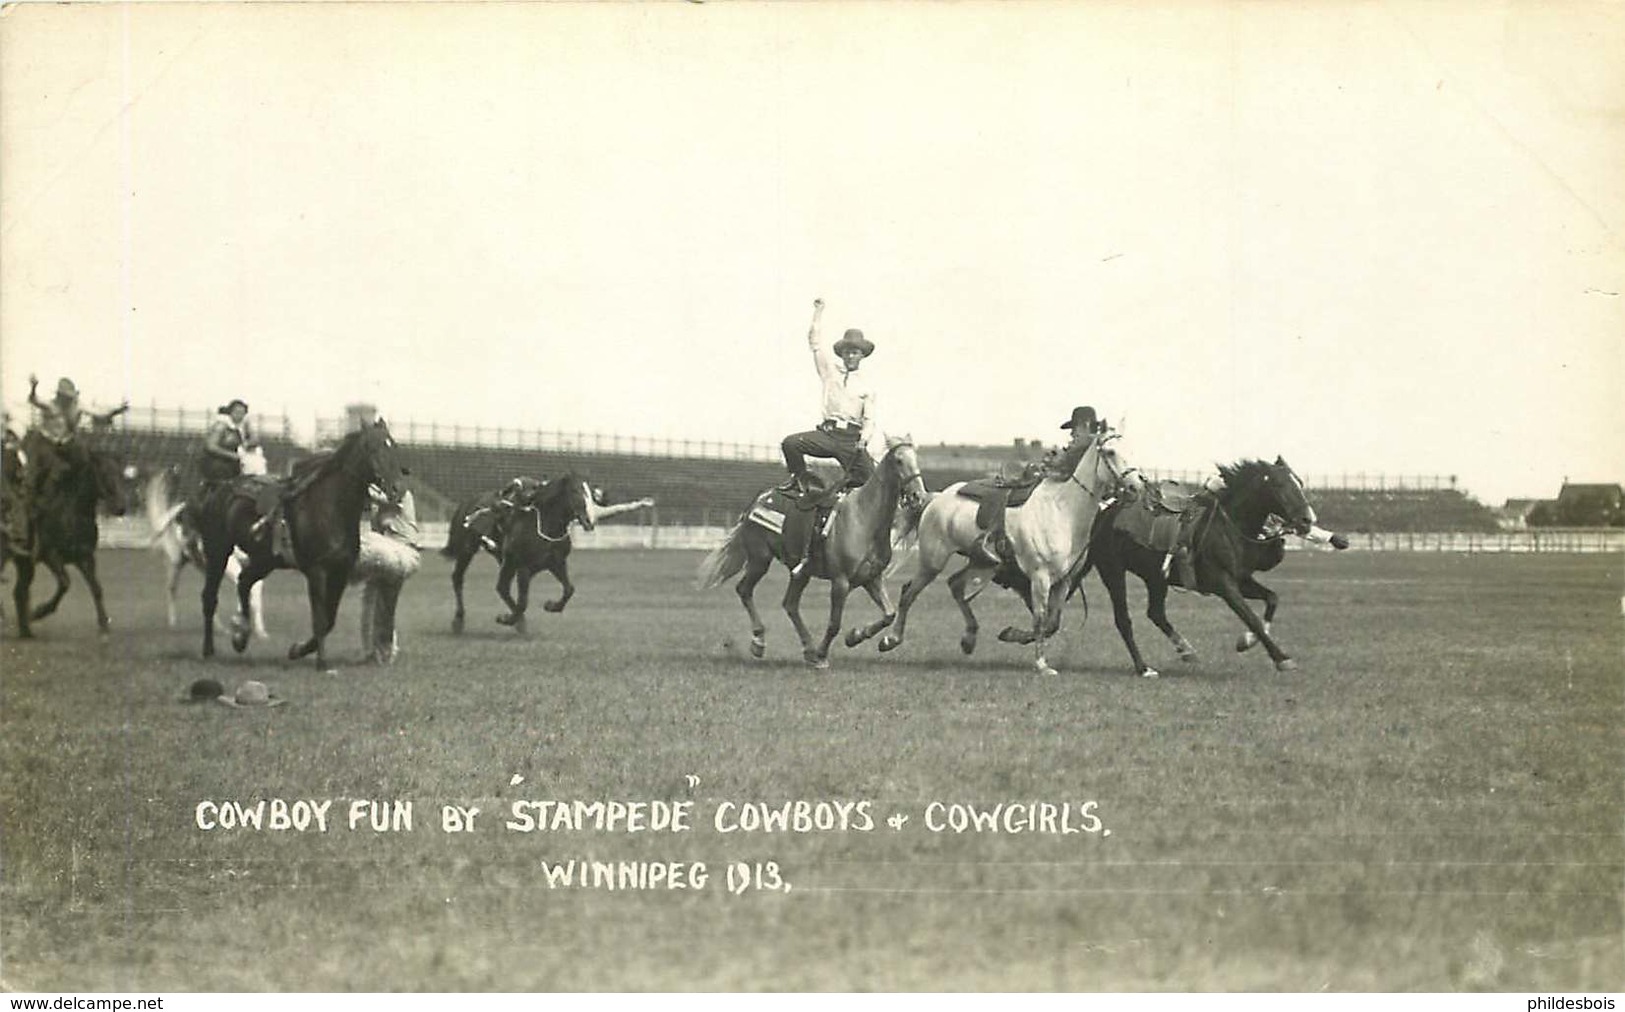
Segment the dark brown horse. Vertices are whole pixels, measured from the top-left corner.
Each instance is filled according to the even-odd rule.
[[[503,524],[497,592],[510,611],[495,620],[524,633],[531,580],[538,572],[547,571],[561,584],[561,597],[543,603],[544,611],[561,613],[576,590],[569,579],[568,560],[572,547],[570,524],[579,523],[590,532],[595,526],[590,485],[574,474],[566,474],[544,484],[516,506]],[[461,589],[459,584],[456,627],[461,628],[462,610]],[[518,582],[517,598],[509,591],[516,578]]]
[[[375,485],[386,500],[398,502],[406,490],[403,478],[409,473],[382,419],[346,436],[333,451],[313,455],[295,466],[293,475],[286,479],[242,477],[213,486],[195,506],[194,522],[203,540],[206,565],[202,595],[204,630],[203,656],[214,655],[214,620],[220,584],[232,552],[240,547],[248,556],[238,580],[239,611],[233,622],[232,647],[241,653],[248,643],[251,590],[274,569],[299,569],[306,578],[312,625],[312,638],[289,648],[288,657],[295,660],[315,652],[317,668],[327,670],[324,640],[335,624],[339,604],[359,554],[361,516]],[[288,526],[292,558],[276,553],[271,523],[261,523],[266,481],[272,482]]]
[[[1198,493],[1188,510],[1180,535],[1188,544],[1198,592],[1220,596],[1247,627],[1235,646],[1239,652],[1261,641],[1279,671],[1293,670],[1297,665],[1272,638],[1269,631],[1279,603],[1278,594],[1258,582],[1252,574],[1271,570],[1285,558],[1284,537],[1289,532],[1346,549],[1344,536],[1322,530],[1298,477],[1280,456],[1272,463],[1249,459],[1220,469],[1223,485],[1221,491]],[[1144,661],[1136,642],[1127,603],[1125,574],[1132,571],[1145,584],[1148,600],[1147,615],[1188,663],[1197,660],[1195,649],[1169,622],[1165,608],[1169,584],[1179,585],[1178,573],[1167,574],[1168,550],[1150,547],[1131,531],[1146,529],[1146,518],[1133,515],[1150,507],[1144,498],[1116,503],[1104,512],[1095,527],[1088,560],[1076,579],[1079,583],[1093,566],[1112,599],[1115,624],[1141,677],[1156,677],[1159,673]],[[1249,599],[1265,602],[1265,614],[1261,620],[1245,602]]]
[[[111,626],[96,571],[94,554],[99,538],[97,519],[99,504],[115,515],[125,514],[128,504],[119,460],[111,455],[88,447],[77,437],[63,445],[53,444],[37,431],[30,431],[22,444],[30,467],[44,469],[34,486],[38,495],[26,503],[33,544],[32,554],[16,551],[8,544],[4,549],[18,572],[13,594],[19,638],[32,637],[30,623],[52,615],[69,589],[68,565],[76,567],[84,577],[93,597],[100,631],[105,635]],[[32,610],[28,601],[35,572],[38,565],[44,565],[56,579],[56,594]]]

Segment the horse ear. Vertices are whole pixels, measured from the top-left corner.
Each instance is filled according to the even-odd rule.
[[[1275,462],[1276,466],[1284,467],[1288,467],[1288,466],[1282,455],[1278,455]]]

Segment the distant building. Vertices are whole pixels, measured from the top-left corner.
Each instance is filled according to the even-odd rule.
[[[1625,489],[1619,484],[1582,484],[1565,482],[1556,502],[1556,511],[1559,524],[1565,526],[1592,526],[1625,527]]]

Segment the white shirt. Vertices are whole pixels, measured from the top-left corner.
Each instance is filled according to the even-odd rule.
[[[821,407],[824,419],[843,424],[855,424],[861,427],[860,443],[867,444],[876,428],[875,417],[876,396],[866,376],[856,371],[848,372],[831,346],[824,345],[819,339],[819,326],[816,322],[809,331],[809,344],[822,385]]]

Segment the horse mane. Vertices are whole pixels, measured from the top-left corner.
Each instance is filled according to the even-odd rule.
[[[1217,464],[1225,489],[1220,497],[1228,500],[1252,484],[1255,480],[1268,472],[1271,465],[1260,459],[1243,459],[1230,464]]]
[[[365,435],[366,429],[358,429],[345,435],[336,446],[314,452],[291,465],[290,472],[291,477],[302,477],[326,465],[353,447]]]

